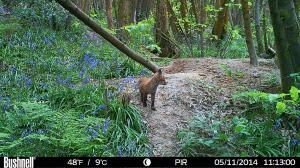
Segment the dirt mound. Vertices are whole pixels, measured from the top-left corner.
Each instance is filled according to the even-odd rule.
[[[207,113],[222,117],[222,116],[236,113],[230,106],[232,102],[230,100],[232,94],[238,91],[253,89],[263,90],[263,87],[271,87],[264,84],[270,83],[269,77],[277,73],[274,63],[270,60],[259,60],[260,65],[256,67],[251,67],[248,60],[234,59],[226,59],[202,58],[200,59],[176,59],[171,65],[164,68],[166,78],[168,85],[158,87],[156,98],[156,107],[157,111],[150,110],[150,96],[148,99],[148,107],[144,108],[139,101],[139,96],[135,96],[133,103],[140,107],[143,112],[142,114],[149,131],[148,135],[152,145],[154,156],[179,156],[179,151],[178,140],[176,136],[179,129],[186,127],[191,119],[195,114],[199,115]],[[274,83],[278,85],[277,79],[274,79]]]

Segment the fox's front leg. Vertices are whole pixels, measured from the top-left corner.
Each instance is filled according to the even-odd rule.
[[[147,94],[144,93],[140,96],[142,96],[142,99],[143,107],[147,107]]]
[[[151,109],[155,111],[156,109],[154,105],[155,99],[155,93],[151,93]]]

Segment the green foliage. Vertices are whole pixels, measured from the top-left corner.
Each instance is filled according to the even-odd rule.
[[[294,79],[294,85],[298,88],[300,88],[300,73],[292,73],[294,74],[290,74],[290,77]]]
[[[218,119],[212,115],[199,115],[194,118],[193,122],[189,125],[188,129],[181,130],[178,135],[180,139],[181,149],[181,154],[185,156],[300,156],[300,150],[299,141],[300,137],[299,130],[300,113],[299,108],[299,98],[298,96],[300,92],[297,88],[292,87],[289,94],[268,94],[266,93],[253,91],[241,93],[233,96],[234,100],[244,107],[244,112],[237,115],[232,118],[228,116],[222,119]]]
[[[134,80],[133,76],[146,73],[141,66],[125,57],[98,36],[79,27],[70,32],[53,31],[44,27],[29,27],[22,25],[22,29],[17,32],[13,32],[8,36],[4,36],[0,41],[0,59],[5,66],[1,69],[0,86],[0,156],[7,156],[136,156],[142,156],[149,155],[148,141],[141,119],[140,111],[132,105],[124,106],[116,97],[124,88],[127,82]],[[126,77],[124,82],[112,85],[117,89],[104,94],[105,87],[103,80],[109,78],[119,78]],[[4,35],[11,26],[1,25],[1,31]]]

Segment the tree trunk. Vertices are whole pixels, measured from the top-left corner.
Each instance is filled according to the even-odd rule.
[[[201,25],[204,25],[205,19],[205,2],[206,4],[205,0],[200,1],[196,0],[192,0],[192,9],[196,20],[197,28],[198,33],[199,31],[200,39],[199,43],[200,53],[201,57],[204,57],[204,36],[203,38],[204,27]]]
[[[159,68],[157,68],[159,67],[150,61],[145,59],[137,53],[136,52],[132,50],[119,40],[115,37],[106,31],[86,14],[83,12],[75,5],[69,0],[56,0],[59,4],[75,16],[85,24],[93,30],[100,35],[118,49],[132,59],[141,64],[153,72],[157,72]]]
[[[178,20],[174,11],[171,4],[170,0],[166,0],[167,9],[169,14],[170,20],[171,21],[170,25],[174,36],[177,38],[183,37],[184,32],[183,32]]]
[[[267,33],[268,35],[267,28],[267,17],[266,12],[267,14],[266,7],[267,9],[267,4],[265,4],[263,10],[263,31],[264,45],[264,50],[267,51],[268,49],[268,37]]]
[[[258,63],[256,53],[254,46],[252,37],[251,24],[249,12],[248,0],[241,0],[242,6],[243,15],[244,21],[244,26],[246,38],[246,42],[249,54],[250,60],[250,64],[254,66],[256,66]]]
[[[260,54],[264,53],[264,49],[262,39],[261,29],[260,22],[260,11],[261,9],[260,4],[260,0],[255,0],[255,25],[256,33],[256,37],[258,48],[258,54]]]
[[[137,1],[139,0],[131,0],[131,7],[130,11],[131,9],[130,16],[130,23],[136,23],[136,11],[138,2]]]
[[[217,36],[218,39],[223,40],[226,35],[226,26],[228,22],[228,8],[225,4],[229,1],[227,0],[219,0],[219,7],[221,7],[221,11],[218,12],[217,20],[216,21],[213,28],[212,33],[212,34]]]
[[[185,32],[185,34],[189,34],[190,28],[188,18],[188,7],[187,0],[180,0],[180,5],[181,3],[180,7],[180,11],[184,26]]]
[[[113,0],[105,0],[105,5],[107,20],[108,27],[109,29],[113,29],[114,25],[113,27],[113,10],[112,6]]]
[[[269,0],[269,4],[272,22],[273,27],[275,36],[275,40],[277,49],[279,64],[281,75],[282,92],[288,92],[290,88],[293,84],[293,80],[290,76],[291,73],[295,73],[300,72],[300,61],[299,57],[300,49],[300,34],[299,23],[294,4],[293,0]]]
[[[132,24],[131,15],[131,11],[132,13],[131,6],[131,1],[129,0],[117,0],[117,23],[119,30],[118,29],[117,33],[120,39],[124,41],[129,40],[129,36],[128,32],[124,29],[124,26],[129,25],[131,22]]]
[[[155,25],[156,33],[156,41],[161,49],[160,57],[171,57],[175,54],[175,48],[173,44],[171,43],[170,38],[169,26],[167,8],[167,1],[163,0],[157,0],[156,3],[157,1],[156,8],[157,6],[156,13],[156,21]]]

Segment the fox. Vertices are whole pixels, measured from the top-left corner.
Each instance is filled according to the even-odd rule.
[[[143,107],[147,107],[147,98],[148,94],[151,94],[151,110],[155,111],[156,109],[154,105],[155,100],[155,96],[157,89],[158,85],[166,85],[167,83],[161,69],[160,69],[150,78],[144,77],[140,78],[138,82],[141,99],[141,101],[143,105]]]

